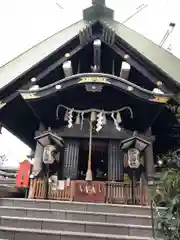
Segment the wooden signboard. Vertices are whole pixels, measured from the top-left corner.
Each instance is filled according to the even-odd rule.
[[[27,160],[23,160],[25,161],[21,162],[19,167],[16,179],[16,186],[19,187],[27,188],[29,187],[29,183],[31,171],[32,169],[32,164]]]
[[[106,193],[105,183],[103,182],[94,181],[91,183],[87,183],[86,181],[82,181],[78,180],[79,181],[75,181],[74,192],[73,200],[79,202],[86,202],[101,203],[105,203],[105,199]]]

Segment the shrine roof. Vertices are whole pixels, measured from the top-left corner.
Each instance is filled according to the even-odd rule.
[[[166,92],[171,96],[175,93],[174,89],[180,88],[180,60],[164,49],[143,36],[137,32],[114,20],[113,15],[113,11],[105,6],[105,0],[94,0],[92,6],[83,11],[83,19],[76,23],[58,32],[30,49],[0,68],[0,101],[0,119],[8,129],[28,145],[35,148],[34,133],[38,128],[40,122],[46,121],[47,128],[51,124],[55,126],[57,119],[52,119],[57,107],[47,108],[41,107],[49,104],[49,99],[45,97],[45,94],[50,96],[52,93],[52,105],[56,106],[58,98],[53,93],[57,90],[62,93],[64,99],[66,99],[66,93],[63,89],[63,84],[60,82],[62,90],[55,89],[54,83],[50,83],[53,92],[47,85],[37,90],[37,94],[42,95],[42,101],[31,101],[31,104],[19,94],[21,88],[29,83],[31,78],[41,75],[41,79],[45,79],[44,72],[52,71],[53,68],[59,71],[60,67],[64,61],[63,56],[70,51],[74,50],[74,55],[81,49],[98,37],[109,46],[104,40],[103,29],[115,33],[114,47],[110,44],[111,49],[117,52],[124,60],[124,54],[127,54],[132,60],[136,61],[145,68],[154,78],[156,83],[159,81],[165,82],[166,86],[173,85],[173,91]],[[123,99],[124,104],[132,100],[132,107],[134,107],[135,99],[138,107],[135,110],[139,123],[143,122],[151,125],[149,114],[153,118],[163,107],[159,106],[151,101],[147,104],[150,95],[152,95],[151,89],[145,93],[140,88],[133,86],[136,92],[128,93],[127,86],[123,88],[126,84],[118,79],[122,92],[122,99],[118,99],[121,104]],[[68,90],[71,98],[77,99],[77,92]],[[88,93],[82,91],[79,86],[79,97],[84,93],[84,100]],[[139,111],[140,101],[147,113]],[[85,44],[81,42],[81,37],[80,32],[87,41]],[[105,88],[107,96],[111,90]],[[90,40],[87,36],[90,30]],[[150,111],[150,104],[152,108],[152,115]],[[142,113],[144,116],[144,121],[141,117]],[[41,63],[47,62],[42,67]],[[120,97],[119,91],[116,96]],[[118,53],[123,50],[123,54]],[[111,96],[115,96],[113,91]],[[141,99],[136,98],[141,95]],[[70,77],[67,82],[70,83]],[[49,61],[52,56],[53,60]],[[134,98],[129,97],[131,94]],[[61,82],[64,79],[60,78]],[[38,114],[33,110],[35,109]],[[60,76],[58,71],[58,77]],[[92,99],[90,95],[89,99]]]
[[[19,78],[41,62],[64,45],[69,41],[76,37],[82,29],[84,29],[89,22],[95,22],[99,21],[103,24],[105,23],[116,32],[116,33],[129,48],[131,50],[135,51],[138,57],[147,61],[148,61],[152,68],[154,68],[166,77],[173,81],[175,85],[179,86],[180,82],[180,60],[176,57],[164,49],[142,35],[137,32],[114,20],[114,11],[106,7],[104,0],[93,0],[92,3],[93,5],[83,11],[83,19],[76,23],[62,30],[36,45],[27,51],[23,53],[8,63],[0,67],[0,91],[10,84],[15,82]]]
[[[116,21],[109,19],[105,20],[112,28],[116,30],[116,32],[129,46],[129,48],[133,49],[139,54],[143,56],[143,58],[147,59],[154,67],[158,69],[164,73],[173,80],[180,84],[180,59],[179,59],[171,53],[166,50],[145,37],[137,32]]]
[[[41,42],[36,45],[20,55],[6,64],[0,67],[0,90],[5,87],[9,84],[13,82],[23,74],[24,74],[33,67],[39,63],[50,55],[54,52],[61,46],[62,46],[70,40],[74,38],[79,32],[79,30],[86,26],[87,22],[88,21],[82,20],[80,20],[80,21],[58,32]]]

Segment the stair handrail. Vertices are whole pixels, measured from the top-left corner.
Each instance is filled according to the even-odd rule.
[[[155,215],[154,210],[154,203],[152,199],[150,202],[151,216],[152,231],[152,235],[154,240],[156,236],[155,227],[155,223],[154,219]]]
[[[161,216],[161,215],[159,211],[155,201],[153,200],[155,199],[151,199],[151,205],[150,203],[151,211],[151,217],[152,229],[153,239],[157,240],[156,239],[159,237],[157,235],[159,227],[160,227],[159,224],[158,218],[159,220]]]

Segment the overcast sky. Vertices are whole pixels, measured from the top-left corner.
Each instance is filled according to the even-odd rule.
[[[81,19],[82,17],[82,10],[90,5],[91,0],[10,0],[0,0],[0,66],[6,63],[39,42],[50,36],[56,32]],[[122,22],[132,14],[135,12],[137,7],[142,4],[147,4],[149,6],[125,24],[156,43],[159,44],[168,27],[169,22],[175,22],[176,26],[171,36],[170,36],[163,47],[167,49],[169,45],[171,45],[173,54],[180,58],[180,46],[179,42],[180,22],[180,16],[179,12],[180,6],[180,0],[106,0],[108,7],[115,9],[115,20]],[[7,165],[17,165],[18,163],[17,159],[22,159],[28,151],[28,148],[13,136],[4,130],[0,138],[1,149],[0,154],[2,151],[7,155],[10,160]],[[59,3],[63,8],[58,7],[56,3]]]

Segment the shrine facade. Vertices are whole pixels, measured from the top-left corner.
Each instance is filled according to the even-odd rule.
[[[42,42],[9,63],[1,67],[0,72],[1,79],[0,86],[0,123],[31,147],[33,153],[30,157],[33,161],[29,191],[29,197],[38,198],[47,198],[65,200],[79,199],[84,189],[91,189],[91,197],[96,195],[95,192],[101,192],[99,200],[92,197],[91,201],[120,202],[147,203],[145,187],[155,174],[158,156],[173,148],[178,148],[179,128],[179,96],[180,82],[179,73],[174,69],[179,69],[179,60],[166,51],[139,34],[114,20],[114,11],[106,6],[104,0],[92,1],[92,6],[83,11],[83,19]],[[79,190],[78,199],[74,197]],[[56,184],[55,190],[51,191]]]

